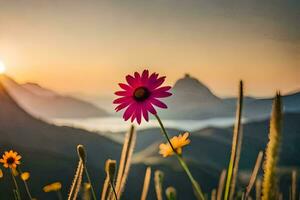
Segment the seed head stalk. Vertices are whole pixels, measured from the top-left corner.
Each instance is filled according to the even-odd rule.
[[[20,192],[17,182],[13,173],[12,169],[10,169],[11,174],[15,187],[16,195],[18,200],[21,200]]]
[[[167,140],[173,151],[180,164],[189,178],[197,195],[201,200],[205,200],[205,198],[202,191],[200,186],[194,178],[191,173],[186,163],[182,158],[182,157],[175,149],[170,140],[166,130],[160,118],[157,114],[153,115],[155,116],[161,128],[163,134]]]

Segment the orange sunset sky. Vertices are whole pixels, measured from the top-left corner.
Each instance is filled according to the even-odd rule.
[[[0,0],[0,60],[6,64],[6,73],[21,82],[30,81],[39,83],[44,86],[65,93],[81,93],[91,95],[104,95],[111,94],[116,87],[116,83],[123,81],[124,74],[145,68],[167,75],[169,84],[173,83],[187,72],[203,81],[218,95],[226,96],[235,95],[238,79],[244,79],[248,95],[265,96],[273,95],[276,89],[281,89],[284,93],[300,89],[300,12],[300,3],[296,0],[253,1],[189,0],[184,1],[180,0],[88,0],[84,1],[76,0],[25,0]]]

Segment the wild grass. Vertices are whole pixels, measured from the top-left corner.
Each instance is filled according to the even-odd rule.
[[[163,200],[163,185],[164,173],[162,171],[156,170],[158,171],[155,171],[154,179],[155,183],[155,187],[156,195],[157,200]]]
[[[248,199],[249,196],[253,186],[254,186],[257,176],[259,169],[260,169],[263,157],[263,153],[264,152],[260,151],[257,157],[256,163],[253,170],[252,175],[251,175],[249,183],[246,189],[245,195],[245,199]]]
[[[262,186],[262,182],[260,178],[259,177],[256,181],[255,187],[256,193],[256,200],[261,200],[262,193],[261,190]]]
[[[143,188],[141,198],[141,200],[146,200],[147,198],[149,188],[150,184],[151,176],[151,168],[149,167],[147,167],[144,180]]]
[[[167,188],[165,192],[166,194],[167,200],[176,200],[177,198],[177,193],[175,188],[171,186]]]
[[[211,193],[211,200],[216,200],[217,196],[217,190],[215,189],[213,189]]]
[[[293,170],[292,172],[292,176],[291,191],[291,198],[289,199],[293,200],[296,200],[297,196],[297,174],[296,170]]]
[[[225,182],[226,176],[226,170],[224,170],[226,169],[222,170],[219,180],[218,188],[217,193],[217,200],[221,200],[223,194]]]
[[[136,141],[136,132],[134,126],[131,126],[130,131],[126,134],[124,143],[121,156],[119,169],[118,172],[117,176],[115,190],[116,188],[117,199],[121,199],[120,198],[124,190],[129,171],[130,169],[132,156]]]
[[[74,178],[73,179],[73,180],[70,191],[68,195],[68,200],[72,200],[77,198],[80,187],[80,184],[82,180],[83,168],[82,160],[80,159],[78,163]]]
[[[240,157],[241,149],[242,136],[241,131],[242,111],[243,103],[243,83],[244,82],[240,81],[239,90],[239,94],[237,102],[236,121],[234,127],[232,144],[230,161],[228,167],[227,171],[227,175],[225,189],[224,200],[232,199],[235,191],[236,177],[237,177],[238,167]]]
[[[255,200],[278,200],[283,199],[283,193],[279,190],[278,183],[279,176],[277,172],[279,157],[279,149],[281,143],[282,115],[282,105],[280,93],[277,93],[274,99],[272,109],[270,122],[269,139],[265,152],[265,160],[263,166],[263,176],[262,181],[258,174],[261,168],[264,154],[262,150],[259,152],[248,183],[247,185],[242,185],[238,180],[240,159],[244,159],[242,155],[243,132],[242,127],[243,96],[244,92],[243,83],[241,80],[239,87],[239,94],[237,104],[236,119],[233,132],[230,158],[227,170],[223,169],[220,175],[218,185],[209,193],[209,190],[204,197],[197,193],[196,198],[203,200],[209,199],[209,194],[211,200],[229,200],[236,199],[249,200],[253,198],[251,195],[255,195]],[[116,160],[108,159],[105,164],[105,180],[102,187],[101,200],[118,200],[123,199],[123,195],[130,170],[132,158],[137,136],[134,126],[131,126],[129,131],[126,133],[118,167]],[[81,197],[84,200],[98,199],[95,192],[87,167],[87,153],[83,145],[78,145],[77,150],[78,158],[78,162],[70,188],[66,199],[71,200],[75,200]],[[150,199],[149,194],[152,179],[154,182],[155,195],[157,200],[176,200],[180,194],[173,186],[164,187],[164,172],[156,169],[153,176],[151,167],[147,166],[140,198],[142,200]],[[22,171],[18,168],[20,173],[13,167],[9,170],[14,187],[13,192],[17,200],[22,199],[16,177],[20,177],[29,191],[27,183],[29,176],[22,176]],[[296,200],[298,196],[297,185],[297,173],[295,169],[291,175],[290,200]],[[63,199],[60,191],[62,186],[60,182],[56,182],[43,187],[44,192],[57,192],[59,200]],[[182,165],[186,165],[182,157],[181,153],[175,152],[175,153]],[[198,185],[197,181],[193,178],[191,174],[188,174],[190,179],[192,177],[194,187]],[[3,178],[3,173],[0,169],[0,178]],[[28,193],[29,199],[33,199],[30,193]],[[83,180],[88,181],[83,184]],[[241,184],[237,188],[237,183]],[[252,190],[255,186],[255,192]]]
[[[270,124],[269,141],[267,145],[265,162],[264,167],[264,174],[262,186],[263,187],[262,194],[262,200],[270,200],[279,198],[278,181],[278,174],[276,173],[276,169],[279,159],[279,150],[281,139],[282,117],[282,107],[281,96],[279,92],[278,92],[275,97],[272,108],[272,112],[271,117]]]
[[[105,166],[106,178],[103,186],[101,200],[106,200],[111,194],[113,191],[113,194],[117,200],[117,196],[116,191],[114,187],[115,182],[116,166],[116,161],[114,160],[108,159],[105,164]]]

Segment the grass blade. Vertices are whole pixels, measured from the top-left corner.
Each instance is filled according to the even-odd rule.
[[[239,92],[239,96],[237,104],[236,119],[233,134],[233,139],[232,144],[231,155],[229,165],[227,171],[226,185],[225,188],[224,200],[228,200],[230,196],[230,192],[233,192],[235,188],[231,188],[235,185],[232,185],[232,181],[234,177],[234,170],[236,163],[237,149],[240,145],[239,146],[239,141],[241,141],[240,136],[241,124],[242,116],[243,96],[243,83],[244,82],[240,81]],[[236,171],[237,169],[238,165],[237,167],[236,165]]]
[[[136,140],[136,132],[134,126],[131,126],[130,130],[126,135],[122,151],[120,162],[120,164],[117,177],[116,186],[117,187],[115,187],[118,199],[120,199],[121,195],[124,190],[126,182],[130,168],[131,164],[131,161]]]
[[[149,188],[151,177],[151,168],[149,167],[147,167],[144,180],[143,188],[141,198],[141,200],[146,200],[147,198],[147,196]]]
[[[293,170],[292,174],[292,178],[291,191],[291,200],[296,200],[297,190],[297,175],[296,170]]]
[[[164,175],[163,172],[162,172],[158,170],[156,170],[154,176],[155,188],[157,200],[163,200],[163,194],[162,190],[163,186],[162,187]]]
[[[217,200],[221,200],[223,193],[225,183],[226,175],[226,170],[224,169],[221,173],[220,177],[219,182],[217,193]]]
[[[255,186],[256,194],[256,200],[260,200],[262,195],[261,193],[262,183],[260,178],[258,178],[256,182],[256,188]]]
[[[217,190],[215,189],[213,189],[211,193],[211,200],[216,200],[217,194]]]
[[[257,175],[259,170],[260,169],[263,157],[263,153],[264,152],[260,151],[257,158],[256,163],[251,176],[250,179],[249,183],[246,189],[245,198],[247,200],[248,196],[249,196],[253,186],[256,180]]]

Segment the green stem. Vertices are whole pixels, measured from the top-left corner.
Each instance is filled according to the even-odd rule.
[[[30,200],[32,200],[33,199],[29,189],[28,185],[26,181],[22,179],[23,183],[24,183],[27,194]],[[20,174],[22,174],[23,173],[20,167],[18,169]]]
[[[88,181],[91,186],[91,192],[94,200],[97,200],[93,186],[91,182],[91,180],[86,166],[85,165],[84,163],[84,167],[85,173],[87,177]]]
[[[191,173],[186,163],[182,158],[182,156],[178,154],[178,153],[175,149],[170,140],[166,130],[161,120],[157,114],[153,115],[155,116],[161,128],[163,134],[167,140],[176,156],[180,164],[184,170],[185,172],[188,176],[193,186],[194,190],[200,198],[200,199],[205,200],[205,198],[202,191],[200,186],[194,178]]]
[[[59,200],[63,200],[63,199],[62,195],[61,190],[60,190],[56,191],[56,192]]]
[[[11,170],[10,168],[11,175],[15,186],[16,192],[16,193],[18,200],[21,200],[20,191],[16,180],[13,174],[12,168]]]

